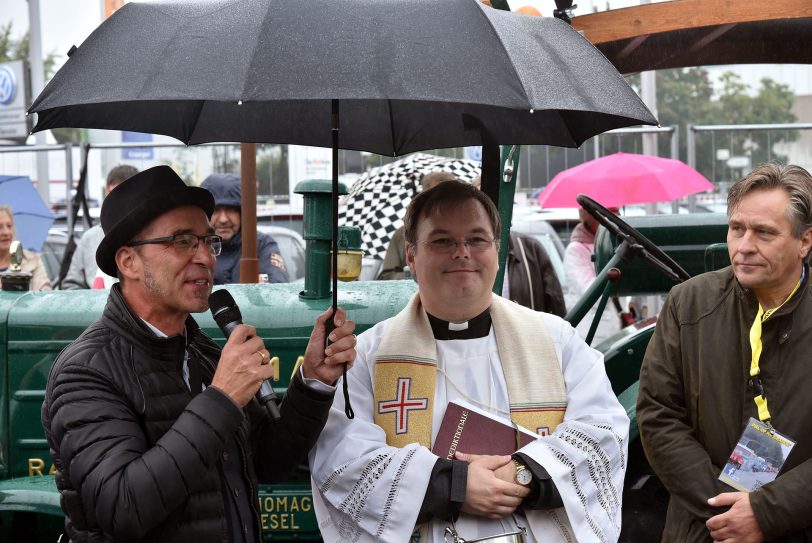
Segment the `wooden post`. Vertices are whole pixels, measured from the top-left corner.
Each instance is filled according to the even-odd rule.
[[[241,223],[242,243],[242,256],[240,262],[240,283],[257,283],[259,270],[257,255],[256,202],[256,143],[241,143]]]

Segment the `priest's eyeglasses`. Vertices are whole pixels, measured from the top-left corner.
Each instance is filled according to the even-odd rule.
[[[176,251],[183,253],[193,254],[197,252],[199,246],[199,242],[202,241],[211,255],[216,256],[220,255],[222,247],[222,239],[219,235],[210,234],[199,236],[195,234],[187,233],[186,233],[137,241],[129,243],[126,246],[133,247],[150,244],[163,244],[172,243]]]
[[[418,239],[417,243],[425,245],[430,250],[435,253],[442,254],[450,254],[456,251],[458,247],[462,244],[471,252],[482,252],[490,248],[496,240],[480,236],[470,236],[461,241],[453,238],[443,237],[426,241]]]

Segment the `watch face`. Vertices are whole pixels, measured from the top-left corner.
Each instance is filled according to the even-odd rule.
[[[529,469],[523,469],[517,470],[516,475],[516,479],[519,484],[524,485],[529,485],[532,480],[532,474]]]

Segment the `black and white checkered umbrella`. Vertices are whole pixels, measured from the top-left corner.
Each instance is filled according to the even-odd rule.
[[[423,175],[435,171],[448,171],[461,180],[470,182],[480,173],[481,167],[479,162],[466,159],[456,159],[419,153],[415,153],[392,163],[374,169],[361,176],[354,184],[348,195],[341,201],[340,214],[341,224],[360,228],[362,232],[362,247],[365,257],[383,259],[393,233],[402,225],[405,212],[411,200],[420,189],[420,180]]]

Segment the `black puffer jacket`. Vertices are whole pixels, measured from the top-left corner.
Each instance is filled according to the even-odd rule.
[[[309,389],[297,377],[289,388],[281,409],[282,419],[276,424],[254,399],[242,410],[217,389],[209,388],[192,398],[181,375],[185,349],[189,351],[190,364],[200,364],[204,384],[210,384],[220,349],[189,317],[186,324],[187,337],[157,338],[127,306],[118,284],[114,286],[102,317],[61,353],[52,369],[43,406],[43,424],[57,471],[56,481],[66,519],[66,532],[73,542],[149,541],[154,542],[226,542],[231,534],[223,488],[221,459],[227,440],[234,435],[246,461],[242,469],[252,491],[250,505],[256,520],[256,534],[260,533],[256,481],[269,482],[282,479],[304,458],[324,426],[333,396]]]

